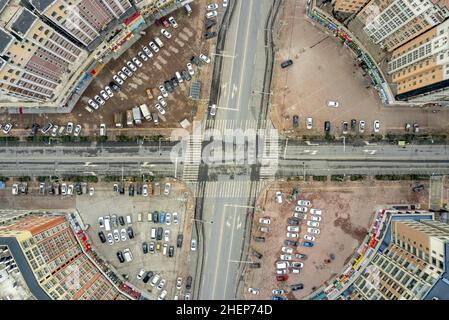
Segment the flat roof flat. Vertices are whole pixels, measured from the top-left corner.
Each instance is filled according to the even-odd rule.
[[[45,11],[51,4],[55,2],[55,0],[31,0],[31,4],[41,13]]]
[[[37,18],[32,12],[25,8],[24,7],[22,11],[20,14],[16,19],[12,25],[10,28],[20,36],[22,36],[26,34],[37,19]]]
[[[6,6],[10,0],[0,0],[0,14]]]
[[[10,43],[13,39],[12,35],[11,35],[1,28],[0,29],[0,54],[4,54],[4,52],[9,45]]]

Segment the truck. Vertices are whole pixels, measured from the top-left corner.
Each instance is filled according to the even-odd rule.
[[[140,125],[142,122],[142,115],[139,107],[134,107],[132,110],[132,112],[135,124],[138,125]]]
[[[123,113],[121,112],[117,112],[115,113],[114,114],[114,122],[116,127],[118,128],[122,128],[123,126]]]
[[[148,121],[151,121],[152,119],[152,117],[147,105],[148,104],[142,104],[141,106],[140,104],[140,109],[144,118]]]
[[[126,114],[127,124],[129,126],[133,126],[133,111],[131,110],[127,110]]]

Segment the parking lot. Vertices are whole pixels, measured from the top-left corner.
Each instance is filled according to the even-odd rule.
[[[428,181],[423,182],[425,190],[418,193],[411,191],[411,181],[391,182],[366,180],[358,182],[276,182],[269,186],[260,196],[257,202],[257,212],[254,218],[250,254],[249,260],[261,263],[260,268],[247,268],[246,272],[245,295],[246,299],[270,299],[273,295],[275,289],[286,291],[280,297],[291,299],[303,299],[317,288],[334,278],[351,258],[365,236],[376,208],[389,204],[419,203],[425,206],[428,201]],[[290,232],[299,234],[297,238],[288,238],[287,233],[288,219],[292,217],[298,200],[307,200],[311,202],[305,214],[298,215],[300,232]],[[282,247],[292,248],[286,282],[277,281],[276,263],[281,261]],[[307,230],[307,222],[312,220],[311,216],[319,216],[319,234],[312,234]],[[300,273],[293,273],[293,262],[300,262],[304,265],[298,268]],[[298,188],[299,193],[295,201],[289,198],[294,188]],[[282,192],[283,203],[279,205],[275,195],[278,190]],[[303,284],[303,289],[292,292],[290,287],[295,284]],[[259,218],[268,218],[272,222],[267,225],[259,222]],[[298,241],[298,246],[286,245],[285,240]],[[309,212],[314,208],[320,210],[321,215],[313,215]],[[306,247],[301,244],[305,241],[313,242],[313,247]],[[265,237],[265,242],[256,242],[254,237]],[[247,292],[249,288],[257,289],[258,295]],[[303,239],[306,234],[314,236],[314,240]],[[260,232],[262,226],[268,227],[269,232]],[[259,259],[253,254],[254,250],[263,256]],[[299,253],[306,257],[295,257]]]
[[[191,197],[184,185],[171,181],[171,190],[168,196],[163,193],[146,197],[139,195],[132,197],[128,195],[128,183],[124,195],[113,192],[113,187],[111,183],[108,190],[99,191],[92,197],[78,197],[76,206],[85,224],[90,226],[88,233],[96,248],[107,261],[113,265],[120,275],[124,276],[134,286],[149,293],[152,298],[156,299],[164,289],[168,291],[165,299],[174,299],[176,294],[178,299],[183,299],[188,291],[185,287],[187,276],[187,267],[189,262],[190,242],[190,220],[193,214]],[[111,222],[111,230],[107,231],[99,226],[98,217],[113,216],[122,216],[124,220],[124,226],[119,221],[115,227]],[[165,278],[165,286],[160,290],[155,286],[151,286],[151,279],[145,284],[142,280],[149,271],[160,275],[160,281]],[[148,220],[148,213],[154,213],[155,211],[172,215],[169,223],[154,223]],[[115,229],[120,234],[119,241],[115,241],[111,246],[108,241],[101,243],[98,233],[102,231],[107,238],[109,233],[113,234]],[[132,261],[120,262],[117,256],[117,251],[124,253],[127,248],[132,254]],[[151,238],[151,228],[163,228],[163,233],[159,241]],[[143,243],[147,243],[148,250],[152,241],[154,245],[154,252],[143,253]],[[183,281],[181,290],[176,289],[176,278],[181,276]],[[177,237],[179,233],[183,235],[182,248],[177,247]],[[173,257],[168,257],[168,248],[173,245],[174,253]],[[128,231],[131,226],[135,237],[130,239]],[[122,228],[126,230],[125,242],[121,237]],[[142,278],[138,280],[137,276],[142,269],[145,271]],[[178,223],[174,222],[173,215],[175,211],[177,213]],[[165,243],[167,246],[167,254],[163,255]],[[160,186],[164,189],[165,182],[161,181]],[[131,224],[127,219],[128,215],[131,219]],[[166,230],[169,230],[169,235],[165,234]],[[139,213],[142,220],[138,221]],[[156,247],[161,247],[158,251]]]
[[[11,135],[27,136],[31,131],[32,123],[38,123],[42,128],[48,123],[65,127],[70,120],[76,127],[79,123],[82,127],[81,135],[99,135],[99,128],[102,123],[106,124],[107,134],[113,137],[122,134],[131,136],[135,135],[168,134],[167,128],[179,128],[181,120],[188,119],[191,123],[198,110],[202,116],[208,102],[196,101],[189,98],[190,86],[195,81],[202,82],[201,98],[207,97],[209,89],[208,85],[212,70],[212,64],[202,63],[198,66],[193,63],[193,69],[195,73],[190,81],[183,81],[176,90],[165,99],[167,104],[165,115],[159,114],[159,126],[143,119],[142,125],[126,126],[126,111],[146,103],[151,113],[157,113],[155,106],[161,93],[158,88],[164,81],[172,79],[177,71],[187,70],[187,64],[191,62],[192,55],[198,57],[203,54],[213,59],[209,52],[216,38],[205,40],[203,35],[204,27],[205,0],[200,0],[192,3],[193,12],[189,17],[182,7],[172,14],[178,24],[177,28],[165,27],[172,37],[168,40],[161,32],[162,25],[156,24],[145,30],[145,34],[119,58],[110,62],[99,70],[96,77],[77,104],[71,114],[24,114],[20,115],[0,114],[0,124],[10,122],[14,124]],[[125,80],[121,90],[117,92],[93,113],[89,113],[85,108],[90,100],[102,90],[109,85],[113,77],[130,61],[137,56],[142,64],[132,75]],[[157,53],[151,49],[153,57],[145,61],[139,56],[145,46],[149,48],[149,42],[154,40],[157,36],[164,44]],[[124,128],[120,129],[115,128],[114,116],[115,112],[122,112]],[[147,89],[151,90],[153,98],[149,99]],[[216,26],[211,30],[216,31]]]
[[[381,102],[378,94],[371,85],[371,81],[361,68],[356,64],[353,54],[332,35],[326,33],[306,20],[305,13],[306,0],[285,1],[280,20],[280,35],[276,42],[277,46],[273,87],[273,107],[271,117],[276,127],[287,135],[294,137],[301,137],[305,135],[324,135],[324,121],[331,121],[331,134],[338,136],[342,134],[343,121],[350,124],[352,119],[359,121],[363,120],[367,123],[363,135],[370,135],[374,133],[374,120],[380,120],[380,134],[393,133],[405,133],[405,123],[412,124],[417,123],[420,128],[420,133],[430,132],[435,133],[447,133],[449,128],[449,110],[394,106],[384,107]],[[284,69],[281,68],[281,62],[291,59],[294,64]],[[306,129],[306,117],[311,117],[313,121],[312,129]],[[339,108],[327,107],[328,100],[339,102]],[[295,127],[292,120],[295,115],[299,117],[299,126]],[[353,130],[348,134],[358,134],[358,130]]]

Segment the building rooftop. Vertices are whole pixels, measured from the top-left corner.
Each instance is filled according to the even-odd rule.
[[[34,23],[38,18],[32,12],[27,9],[24,8],[13,23],[11,27],[12,30],[20,36],[22,36],[26,35],[29,30]]]
[[[439,279],[429,291],[423,300],[430,300],[434,299],[445,300],[449,300],[449,241],[446,241],[444,245],[444,262],[445,260],[444,267],[445,267],[444,272]]]
[[[13,41],[13,37],[11,35],[1,28],[0,29],[0,55],[4,54],[4,51],[8,48],[10,43]]]
[[[41,13],[45,11],[51,4],[55,2],[55,0],[30,0],[31,4]]]
[[[0,14],[6,6],[10,0],[0,0]]]

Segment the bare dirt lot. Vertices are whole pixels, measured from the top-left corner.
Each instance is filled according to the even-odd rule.
[[[270,299],[273,289],[283,289],[288,291],[289,285],[300,283],[304,283],[304,289],[287,294],[288,299],[302,299],[338,274],[351,257],[365,236],[376,208],[389,204],[419,203],[424,207],[428,200],[428,182],[423,182],[426,188],[423,192],[413,193],[410,187],[411,181],[393,182],[383,182],[371,180],[356,182],[276,182],[268,186],[266,190],[261,194],[257,202],[257,208],[260,208],[255,215],[252,233],[252,248],[263,254],[260,269],[247,269],[246,286],[246,299]],[[289,201],[289,197],[294,187],[300,188],[297,200],[302,199],[311,201],[311,208],[322,209],[322,219],[319,227],[321,231],[311,248],[300,246],[294,249],[293,254],[300,253],[307,255],[307,260],[301,260],[294,257],[292,261],[300,261],[304,263],[300,274],[288,273],[289,278],[286,283],[276,282],[275,262],[280,260],[281,249],[286,238],[287,226],[287,218],[291,217],[295,207],[296,201]],[[262,217],[269,217],[271,221],[269,233],[262,233],[257,229],[261,226],[258,221]],[[306,221],[310,220],[310,212],[300,223],[300,237],[292,240],[303,241],[307,230]],[[275,200],[275,191],[282,191],[284,200],[281,206]],[[252,295],[247,292],[248,287],[260,289],[260,295]],[[267,242],[259,243],[254,241],[254,236],[265,236]],[[335,257],[332,261],[330,257],[332,253]],[[251,257],[252,260],[257,261],[256,257]]]
[[[285,134],[294,137],[324,134],[324,121],[330,121],[333,135],[342,134],[342,121],[349,122],[353,119],[366,121],[365,135],[373,134],[373,120],[379,120],[381,124],[381,133],[403,133],[405,123],[418,123],[423,132],[447,132],[449,127],[449,110],[435,109],[423,109],[415,107],[383,107],[377,92],[370,85],[370,80],[361,68],[356,65],[353,54],[332,35],[324,32],[310,23],[305,16],[305,10],[306,0],[285,1],[280,21],[280,38],[276,40],[277,48],[273,87],[273,107],[271,117],[275,126]],[[328,100],[338,101],[341,105],[337,108],[330,108],[325,105]],[[280,68],[281,62],[292,58],[293,65],[285,69]],[[307,117],[313,117],[313,129],[307,131],[305,123]],[[293,128],[293,115],[299,115],[299,128]]]
[[[204,64],[200,67],[193,65],[195,73],[190,82],[185,81],[167,99],[168,106],[166,115],[161,118],[160,125],[156,127],[152,122],[143,121],[142,125],[131,128],[114,129],[114,112],[124,112],[124,122],[126,122],[126,111],[144,103],[148,105],[150,112],[156,112],[154,106],[157,102],[157,97],[160,93],[158,88],[164,81],[175,77],[175,72],[187,69],[186,65],[194,55],[205,54],[213,61],[213,57],[209,53],[217,38],[203,40],[206,0],[199,0],[192,4],[193,12],[191,16],[187,16],[183,8],[179,9],[172,14],[179,26],[176,30],[171,27],[167,29],[172,35],[171,39],[165,38],[160,32],[161,26],[156,24],[145,30],[146,34],[129,48],[120,58],[111,61],[103,67],[70,114],[26,114],[20,115],[0,114],[0,123],[12,122],[14,124],[13,135],[29,135],[32,123],[38,123],[42,127],[49,122],[59,125],[65,125],[70,121],[83,126],[82,135],[98,135],[100,123],[106,123],[109,135],[113,137],[120,134],[132,135],[169,134],[168,128],[180,128],[180,121],[188,119],[191,123],[197,112],[202,117],[208,101],[195,101],[189,98],[190,86],[195,81],[202,82],[201,99],[208,97],[213,64]],[[162,49],[146,62],[139,58],[144,66],[136,71],[132,77],[126,80],[120,92],[116,93],[106,103],[93,113],[89,113],[85,109],[88,100],[99,94],[100,90],[110,83],[113,76],[129,61],[141,51],[143,46],[147,46],[157,35],[165,45]],[[149,100],[146,89],[153,89],[153,99]],[[210,31],[216,31],[216,26]]]

